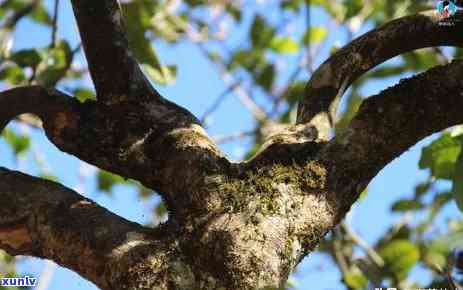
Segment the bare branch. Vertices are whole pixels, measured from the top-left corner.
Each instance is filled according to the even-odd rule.
[[[59,0],[55,0],[54,2],[54,6],[52,24],[51,42],[51,46],[53,47],[56,45],[57,39],[57,35],[58,29],[57,24],[59,12],[59,6],[60,2]]]
[[[76,100],[56,90],[43,88],[38,86],[16,88],[0,93],[0,131],[16,116],[23,113],[34,113],[42,119],[45,131],[51,142],[61,150],[74,155],[80,159],[104,169],[141,182],[146,186],[159,192],[165,199],[169,208],[179,213],[195,205],[203,207],[201,200],[187,194],[193,185],[201,184],[211,173],[229,169],[231,165],[201,127],[198,120],[187,111],[167,101],[150,100],[146,102],[141,101],[122,102],[109,106],[95,102],[80,103]],[[213,168],[209,172],[203,168]]]
[[[405,17],[390,22],[375,29],[357,39],[338,51],[319,67],[306,86],[305,98],[299,103],[297,124],[310,123],[318,129],[319,137],[327,139],[329,131],[333,126],[338,103],[343,94],[351,84],[361,75],[377,65],[389,59],[406,52],[421,48],[450,45],[451,46],[463,46],[463,36],[461,32],[463,28],[463,12],[459,12],[453,17],[446,19],[447,23],[442,23],[436,11]],[[450,21],[453,25],[447,25]]]
[[[131,236],[147,237],[153,234],[139,225],[120,218],[73,191],[56,183],[29,176],[21,173],[0,168],[0,202],[2,206],[0,210],[0,247],[12,255],[29,255],[49,259],[63,266],[71,269],[93,282],[103,289],[110,289],[110,273],[115,261],[119,258],[121,249],[127,246],[127,239]]]
[[[70,98],[65,95],[53,89],[48,89],[38,86],[32,86],[28,87],[21,87],[2,92],[0,94],[0,133],[9,122],[9,121],[18,116],[25,113],[32,113],[37,115],[42,119],[52,123],[52,119],[57,117],[58,112],[71,112],[73,104],[76,101]]]
[[[97,98],[107,104],[116,103],[124,99],[137,98],[162,98],[151,85],[142,72],[137,62],[129,48],[129,44],[126,35],[123,16],[117,0],[72,0],[73,7],[91,74],[97,93]]]
[[[334,168],[330,178],[339,195],[343,195],[346,211],[374,176],[386,165],[422,139],[431,134],[457,124],[463,123],[463,115],[461,109],[463,105],[463,61],[455,61],[448,65],[436,67],[427,72],[402,81],[397,85],[365,100],[361,106],[357,115],[352,121],[347,129],[333,139],[320,153],[320,157],[327,162]]]

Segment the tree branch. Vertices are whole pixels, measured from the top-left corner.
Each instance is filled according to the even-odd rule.
[[[12,255],[29,255],[49,259],[80,274],[103,289],[110,289],[112,269],[120,258],[122,249],[130,249],[130,242],[134,242],[133,237],[137,236],[140,240],[153,234],[139,225],[120,218],[73,191],[56,183],[29,176],[21,173],[0,168],[0,223],[0,247]]]
[[[31,86],[29,87],[22,87],[16,88],[2,92],[0,92],[0,133],[9,122],[9,121],[18,116],[25,113],[32,113],[38,115],[43,121],[47,121],[50,124],[56,121],[57,115],[59,112],[68,113],[72,112],[77,103],[75,100],[54,89],[48,89],[38,86]]]
[[[38,86],[16,88],[0,93],[0,132],[10,120],[22,113],[34,113],[42,119],[44,128],[49,140],[61,150],[74,155],[80,159],[104,169],[139,181],[163,196],[170,210],[176,211],[179,215],[188,208],[203,207],[202,199],[191,193],[192,188],[204,183],[210,174],[220,173],[231,169],[232,165],[224,156],[199,125],[199,121],[187,111],[167,101],[159,102],[152,100],[148,102],[126,101],[109,106],[96,102],[80,103],[76,100],[56,90],[43,88]]]
[[[333,169],[330,176],[332,186],[336,188],[337,195],[341,196],[346,211],[374,176],[390,162],[426,136],[457,124],[463,123],[463,114],[461,110],[463,103],[463,61],[455,61],[448,65],[437,67],[409,79],[402,80],[399,84],[365,100],[361,106],[357,115],[352,121],[346,130],[337,136],[321,151],[320,156]]]
[[[90,71],[97,93],[97,98],[107,104],[116,103],[122,100],[133,98],[154,98],[163,99],[160,95],[151,85],[144,75],[130,49],[124,26],[124,19],[117,0],[72,0],[73,9],[79,27],[80,35],[82,40]]]
[[[416,49],[437,46],[463,46],[463,36],[461,32],[463,28],[463,12],[459,12],[451,18],[445,19],[448,23],[443,23],[436,11],[405,17],[392,21],[373,30],[357,39],[338,51],[320,66],[307,84],[304,99],[299,103],[297,123],[309,123],[315,126],[318,130],[319,137],[327,139],[330,130],[333,126],[338,103],[343,94],[347,89],[357,78],[377,65],[393,57]]]

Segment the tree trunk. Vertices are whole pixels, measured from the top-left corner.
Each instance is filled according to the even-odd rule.
[[[153,230],[125,220],[61,185],[2,168],[0,172],[0,204],[9,205],[0,207],[0,247],[12,255],[28,255],[49,259],[80,274],[103,289],[273,289],[282,287],[297,264],[315,248],[324,235],[339,223],[367,185],[382,168],[424,137],[463,121],[463,62],[457,61],[406,80],[364,101],[358,113],[345,130],[329,140],[339,98],[353,81],[376,65],[407,51],[430,46],[463,45],[463,21],[456,22],[454,26],[441,26],[435,14],[423,14],[401,18],[375,29],[338,51],[319,68],[307,85],[306,94],[299,107],[298,122],[270,136],[257,155],[251,161],[236,163],[229,161],[209,138],[196,118],[186,110],[164,99],[147,81],[129,49],[122,18],[116,0],[72,0],[73,5],[98,97],[98,101],[81,103],[53,89],[34,86],[17,88],[0,93],[0,131],[13,118],[22,113],[34,113],[42,119],[44,129],[50,141],[63,151],[104,169],[138,181],[159,193],[166,203],[169,214],[168,222]],[[456,18],[463,20],[463,13],[457,13]]]

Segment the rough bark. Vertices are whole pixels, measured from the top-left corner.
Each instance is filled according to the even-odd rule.
[[[115,0],[73,0],[73,4],[97,92],[98,101],[82,103],[56,90],[37,87],[16,88],[0,94],[0,131],[14,117],[22,113],[34,113],[40,117],[49,140],[62,150],[99,167],[139,181],[160,193],[166,202],[169,213],[169,221],[156,229],[149,229],[122,219],[61,185],[0,168],[0,202],[3,206],[0,210],[0,247],[13,255],[29,255],[50,259],[77,272],[103,289],[268,289],[282,286],[295,266],[316,247],[320,239],[340,221],[372,178],[391,161],[427,135],[463,122],[463,62],[454,62],[411,78],[366,100],[346,130],[331,140],[325,139],[331,125],[329,116],[336,108],[337,100],[352,81],[375,65],[393,56],[417,48],[445,44],[462,45],[463,36],[444,26],[440,27],[434,16],[419,15],[397,20],[363,36],[330,58],[319,70],[308,84],[307,95],[300,108],[299,123],[271,137],[252,161],[237,163],[230,162],[209,138],[195,117],[186,110],[162,98],[144,78],[128,48],[119,11]],[[456,27],[461,28],[462,14],[454,18]],[[411,45],[401,41],[412,37],[417,41]],[[102,48],[111,53],[101,58]],[[426,37],[438,30],[441,36]]]
[[[449,19],[442,20],[436,11],[432,11],[405,17],[391,21],[365,34],[339,50],[316,70],[307,85],[304,100],[299,103],[297,123],[312,123],[318,130],[321,138],[327,138],[330,129],[332,129],[339,100],[351,84],[359,77],[376,66],[396,56],[416,49],[439,46],[463,46],[461,33],[463,29],[462,12]]]

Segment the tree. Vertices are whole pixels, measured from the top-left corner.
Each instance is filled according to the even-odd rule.
[[[155,81],[166,83],[174,76],[174,68],[162,64],[150,46],[145,31],[152,24],[160,35],[163,20],[177,25],[165,39],[192,29],[181,16],[170,16],[150,22],[157,5],[147,1],[129,2],[122,4],[129,21],[126,28],[120,5],[114,0],[71,0],[96,94],[94,100],[87,91],[75,90],[76,98],[52,88],[69,73],[74,51],[53,32],[52,45],[41,54],[36,50],[22,50],[3,57],[12,63],[2,70],[3,78],[14,84],[25,82],[24,68],[31,68],[30,84],[3,91],[0,95],[0,129],[22,113],[33,113],[41,119],[46,136],[58,148],[104,170],[141,183],[161,195],[169,214],[169,220],[155,229],[125,220],[59,183],[0,168],[0,204],[9,206],[0,207],[0,247],[11,255],[26,255],[49,259],[76,272],[103,289],[276,289],[284,286],[289,275],[303,258],[316,249],[326,234],[336,227],[379,171],[417,142],[431,134],[462,123],[463,62],[456,61],[430,69],[362,101],[351,94],[351,115],[336,122],[338,102],[350,85],[378,65],[396,56],[421,48],[462,45],[463,14],[459,12],[450,18],[442,19],[435,11],[406,16],[381,25],[334,52],[312,75],[305,88],[293,78],[281,95],[290,107],[277,123],[254,103],[250,105],[259,124],[252,159],[241,162],[230,162],[204,130],[201,122],[187,110],[166,99],[156,91],[138,64],[143,62],[145,71]],[[323,241],[321,249],[333,254],[341,268],[344,282],[351,289],[367,288],[366,284],[403,283],[411,268],[420,258],[420,249],[408,241],[411,236],[400,229],[383,239],[362,263],[345,251],[352,250],[352,244],[362,244],[345,225]],[[233,55],[235,61],[221,66],[221,56],[205,51],[227,73],[237,64],[248,70],[260,87],[270,93],[275,77],[275,66],[265,61],[263,50],[270,49],[280,54],[297,50],[299,43],[279,35],[263,17],[255,16],[250,33],[253,49],[236,51]],[[424,150],[420,166],[431,169],[432,177],[453,180],[455,198],[461,201],[461,134],[445,134]],[[48,17],[40,2],[3,1],[3,6],[16,5],[9,28],[28,14],[55,27],[57,22]],[[348,6],[315,2],[341,21],[370,13],[356,1]],[[395,210],[410,211],[424,208],[418,193],[415,199],[399,201]],[[378,75],[421,69],[408,64],[374,71]],[[448,249],[445,245],[442,263],[429,262],[429,267],[446,274]],[[323,37],[324,31],[309,28],[303,41],[309,43]],[[5,134],[18,151],[28,143],[10,131]],[[302,10],[303,1],[282,1],[283,9]],[[228,1],[221,4],[230,15],[239,18],[241,13]],[[374,15],[379,23],[391,18],[396,10],[384,9],[385,15]],[[288,117],[298,101],[297,121],[292,125]],[[201,1],[185,1],[189,8],[208,4]],[[452,194],[435,194],[445,204]],[[429,206],[431,211],[439,210],[437,201]]]

